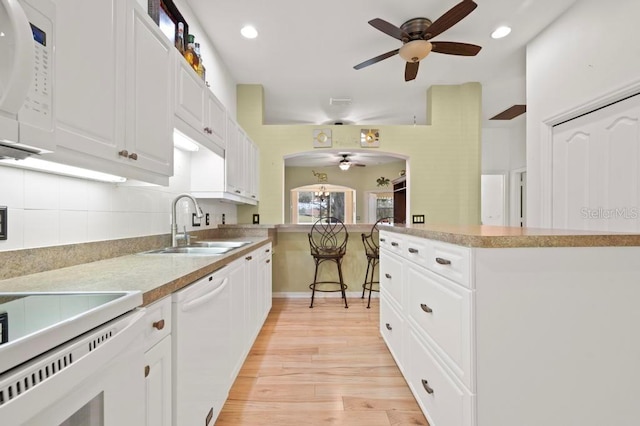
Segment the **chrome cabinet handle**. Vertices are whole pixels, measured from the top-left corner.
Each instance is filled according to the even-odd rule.
[[[386,273],[385,272],[385,276],[387,279],[391,279],[392,277],[390,274]]]
[[[144,376],[146,379],[150,373],[150,366],[148,365],[146,365],[144,369]]]
[[[249,261],[252,260],[252,256],[249,256],[245,257],[245,260]]]
[[[419,252],[419,250],[414,248],[408,248],[409,253],[411,253],[415,254]]]
[[[391,331],[392,329],[391,325],[388,323],[385,324],[387,329]]]
[[[423,386],[425,390],[428,394],[433,394],[435,390],[428,385],[428,381],[424,379],[421,380]]]
[[[266,261],[267,264],[271,262],[270,258],[269,260],[268,258]]]
[[[160,319],[162,320],[157,321],[152,324],[153,328],[158,329],[156,330],[161,330],[164,328],[165,324],[165,323],[164,319]]]
[[[395,247],[397,247],[399,244],[396,242],[392,242],[391,245]]]
[[[380,238],[381,243],[382,242],[385,242],[387,240],[384,238]]]
[[[137,160],[138,158],[138,157],[137,153],[132,153],[127,157],[133,160]]]
[[[126,150],[122,150],[118,152],[118,155],[124,157],[128,157],[129,155],[128,151]]]
[[[451,263],[451,261],[450,260],[438,257],[435,258],[437,259],[435,259],[438,264],[445,265],[450,265]]]
[[[204,130],[204,132],[208,134],[212,134],[212,130],[209,127],[205,127]]]
[[[265,252],[268,253],[270,252],[270,249],[266,249]]]
[[[433,310],[429,306],[425,304],[421,304],[420,306],[423,311],[427,313],[433,313]]]
[[[242,192],[239,190],[235,190],[235,194],[236,193],[240,194]]]

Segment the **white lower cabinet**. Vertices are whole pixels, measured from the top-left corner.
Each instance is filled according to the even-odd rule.
[[[144,319],[146,323],[144,333],[145,386],[146,404],[145,412],[146,426],[172,426],[172,393],[171,376],[172,372],[171,353],[171,297],[166,297],[148,306]]]
[[[640,370],[638,366],[640,340],[635,338],[640,320],[639,299],[640,247],[505,247],[499,248],[467,247],[385,230],[380,232],[381,249],[380,260],[380,332],[431,426],[599,426],[603,425],[636,426],[640,417]]]

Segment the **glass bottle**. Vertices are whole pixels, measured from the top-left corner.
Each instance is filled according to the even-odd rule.
[[[201,56],[200,45],[199,43],[195,43],[195,52],[198,59],[198,65],[196,70],[197,74],[201,77],[202,80],[205,80],[205,69]]]
[[[178,28],[176,40],[175,45],[179,52],[184,55],[185,50],[184,37],[184,23],[180,22],[178,24]]]
[[[192,66],[194,70],[197,70],[198,63],[198,59],[195,52],[195,38],[193,34],[188,34],[188,42],[187,47],[185,51],[184,56],[188,63]]]

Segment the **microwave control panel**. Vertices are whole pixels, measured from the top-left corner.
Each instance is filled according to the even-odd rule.
[[[52,89],[53,75],[53,23],[51,18],[52,14],[44,15],[49,11],[37,10],[31,6],[28,0],[22,3],[25,12],[30,23],[34,42],[34,63],[32,83],[23,106],[19,113],[19,118],[22,123],[26,123],[30,126],[45,131],[53,131],[53,123],[52,111],[53,103]]]

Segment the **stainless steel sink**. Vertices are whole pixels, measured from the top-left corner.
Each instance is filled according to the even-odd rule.
[[[191,245],[194,246],[206,247],[217,248],[238,248],[251,243],[250,241],[233,241],[211,240],[203,240],[201,241],[192,241]]]
[[[200,255],[217,256],[222,255],[234,249],[233,247],[217,247],[195,246],[183,246],[181,247],[169,247],[161,249],[145,252],[145,254],[177,254]]]

